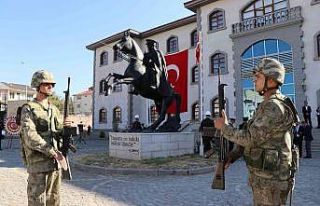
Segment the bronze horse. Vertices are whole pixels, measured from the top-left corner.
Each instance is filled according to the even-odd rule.
[[[151,86],[150,75],[155,75],[148,71],[152,71],[143,64],[144,55],[141,49],[134,39],[131,38],[128,32],[125,33],[122,39],[114,45],[113,49],[119,52],[121,57],[129,62],[129,63],[123,75],[114,73],[110,73],[105,80],[107,86],[106,93],[107,96],[110,93],[113,86],[121,84],[133,85],[134,89],[137,93],[136,94],[140,95],[145,98],[154,100],[154,102],[159,112],[159,118],[144,131],[156,131],[157,127],[164,121],[167,113],[168,108],[175,100],[176,104],[176,110],[175,121],[170,118],[170,129],[163,128],[159,127],[158,131],[170,131],[175,130],[177,131],[180,126],[180,112],[181,98],[180,94],[176,93],[171,86],[166,76],[166,71],[163,70],[156,75],[160,75],[159,87],[155,88]],[[113,83],[109,86],[109,81],[113,76]],[[171,122],[176,122],[177,125],[172,125]],[[168,125],[169,121],[167,124],[162,124],[164,125]]]

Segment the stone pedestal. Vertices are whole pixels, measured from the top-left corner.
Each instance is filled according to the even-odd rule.
[[[154,158],[158,157],[162,157],[177,156],[187,154],[194,154],[194,132],[160,133],[129,133],[109,132],[109,156],[114,157],[126,159],[138,160]]]

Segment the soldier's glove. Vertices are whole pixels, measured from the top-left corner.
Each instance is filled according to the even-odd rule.
[[[62,153],[60,151],[56,151],[55,155],[53,156],[57,161],[59,165],[60,165],[62,169],[66,171],[68,168],[66,160]]]

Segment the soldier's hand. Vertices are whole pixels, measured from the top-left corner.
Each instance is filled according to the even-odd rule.
[[[222,110],[221,115],[222,113],[222,117],[216,118],[214,121],[215,128],[221,130],[224,126],[228,124],[228,119],[224,110]]]
[[[53,157],[55,158],[61,167],[62,169],[66,171],[68,168],[66,160],[62,153],[60,151],[56,151]]]
[[[71,127],[72,123],[71,119],[69,117],[65,118],[65,119],[63,123],[63,126],[66,127]]]

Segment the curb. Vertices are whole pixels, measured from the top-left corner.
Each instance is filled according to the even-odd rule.
[[[74,162],[70,162],[72,168],[87,172],[88,173],[93,173],[99,175],[119,174],[124,175],[134,174],[137,175],[150,175],[154,176],[171,175],[195,175],[204,174],[212,172],[214,172],[214,166],[209,167],[205,167],[197,169],[149,169],[127,168],[107,168],[96,166],[91,166],[78,163],[73,161]]]

